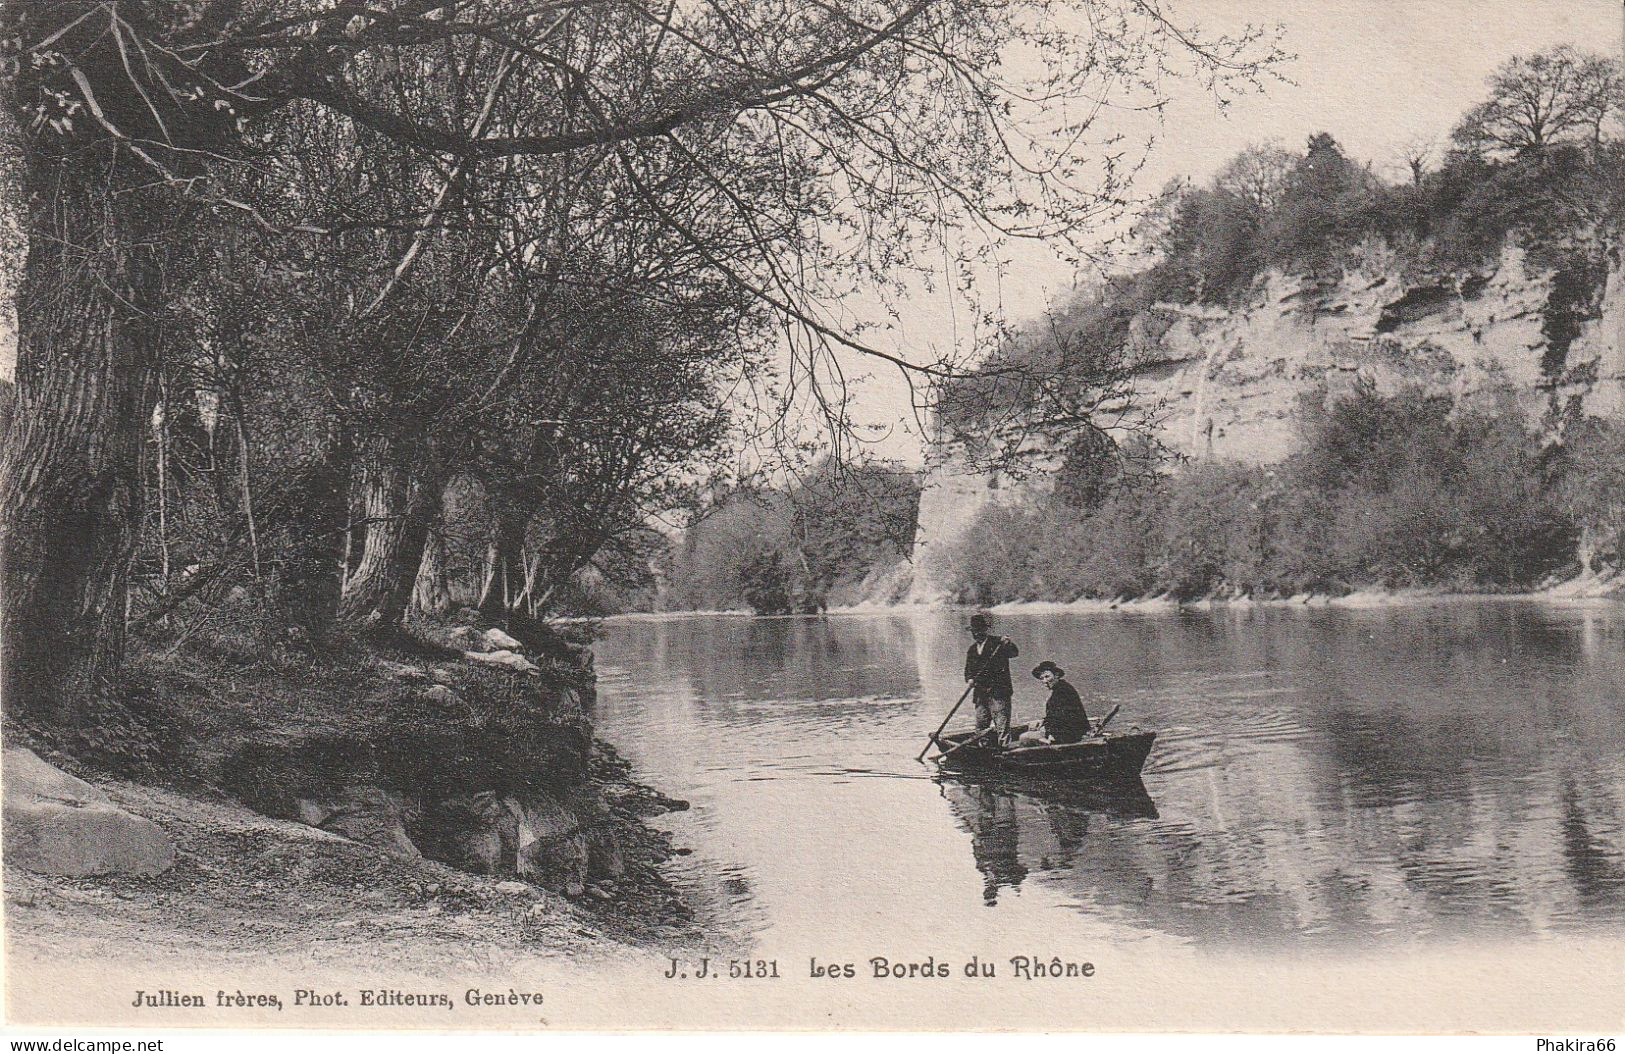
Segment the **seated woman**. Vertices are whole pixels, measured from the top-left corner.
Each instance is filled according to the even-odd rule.
[[[1033,725],[1019,737],[1018,746],[1026,747],[1055,743],[1075,743],[1086,737],[1090,731],[1090,723],[1079,695],[1075,688],[1064,680],[1065,671],[1050,660],[1045,660],[1033,669],[1033,676],[1041,681],[1050,693],[1046,703],[1044,720]]]

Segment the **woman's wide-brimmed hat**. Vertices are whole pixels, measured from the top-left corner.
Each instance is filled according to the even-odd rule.
[[[1033,667],[1032,674],[1034,678],[1038,678],[1046,671],[1052,672],[1058,677],[1064,677],[1065,671],[1052,661],[1046,660]]]

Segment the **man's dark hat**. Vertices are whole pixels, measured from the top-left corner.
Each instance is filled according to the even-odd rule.
[[[1033,667],[1032,674],[1034,678],[1038,678],[1046,671],[1052,671],[1058,677],[1064,677],[1065,671],[1052,661],[1046,660]]]
[[[977,612],[971,616],[968,626],[972,632],[985,631],[991,628],[993,621],[991,616],[985,612]]]

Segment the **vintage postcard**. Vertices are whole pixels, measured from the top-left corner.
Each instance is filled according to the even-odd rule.
[[[0,0],[0,704],[3,708],[4,1018],[9,1029],[881,1030],[1142,1033],[1506,1033],[1611,1039],[1625,1019],[1625,10],[1601,0]]]

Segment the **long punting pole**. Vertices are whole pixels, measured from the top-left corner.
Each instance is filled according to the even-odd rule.
[[[940,746],[939,738],[948,724],[969,695],[975,686],[975,679],[967,684],[965,690],[945,717],[935,732],[931,734],[926,745],[917,757],[916,761],[923,761],[927,752],[935,745]]]

